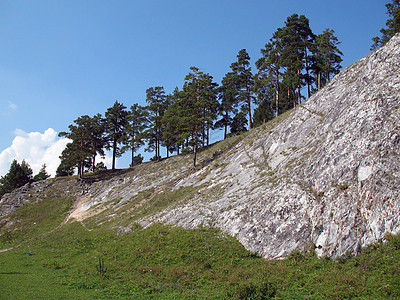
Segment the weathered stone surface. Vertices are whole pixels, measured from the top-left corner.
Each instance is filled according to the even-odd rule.
[[[399,192],[400,184],[399,147],[400,133],[400,34],[385,46],[347,68],[333,79],[331,83],[301,106],[274,122],[274,126],[267,124],[263,129],[255,130],[218,163],[225,166],[206,171],[202,170],[181,181],[177,187],[193,185],[204,186],[203,190],[212,189],[213,185],[220,185],[220,191],[213,197],[202,198],[200,194],[192,202],[144,220],[143,225],[158,221],[170,223],[189,228],[206,225],[219,227],[224,231],[237,237],[247,248],[268,258],[281,258],[293,251],[315,245],[317,253],[322,256],[338,256],[347,252],[356,253],[365,245],[383,238],[386,232],[398,233],[400,229],[400,201]]]
[[[75,179],[69,178],[65,180],[61,180],[53,178],[48,178],[48,179],[27,184],[14,190],[10,193],[4,195],[0,200],[0,218],[4,217],[15,211],[19,207],[25,203],[29,203],[33,199],[36,201],[41,201],[42,199],[54,196],[77,196],[88,191],[89,186],[82,182],[80,182]]]
[[[50,182],[53,190],[56,184],[64,194],[80,196],[84,195],[89,200],[82,205],[82,210],[107,211],[103,218],[118,218],[134,213],[136,209],[163,193],[185,190],[191,196],[174,202],[157,213],[143,216],[129,226],[121,226],[115,230],[121,234],[132,231],[138,221],[143,228],[155,222],[163,222],[187,228],[214,226],[236,237],[246,248],[267,258],[282,258],[297,250],[307,250],[314,247],[318,255],[334,257],[347,253],[356,253],[364,246],[383,238],[386,232],[400,233],[400,167],[399,163],[400,145],[400,34],[385,46],[347,68],[333,79],[326,87],[297,108],[250,132],[222,151],[216,147],[214,154],[206,151],[199,154],[199,160],[203,161],[202,168],[195,170],[190,169],[192,159],[188,156],[176,156],[157,163],[147,163],[112,177],[88,182],[80,182],[75,179]],[[11,212],[7,207],[16,207],[26,200],[23,189],[4,196],[0,202],[0,218]],[[43,187],[36,198],[49,192],[49,188]],[[142,192],[147,192],[143,199],[137,199]]]

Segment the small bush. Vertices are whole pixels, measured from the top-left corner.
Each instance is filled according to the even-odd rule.
[[[227,298],[230,299],[270,299],[276,296],[276,288],[273,284],[266,281],[261,282],[241,283],[235,286],[232,290],[227,292]]]
[[[394,238],[395,240],[395,235],[393,233],[389,232],[388,232],[384,235],[384,239],[389,242],[393,240]]]
[[[341,190],[345,190],[349,188],[349,184],[347,183],[341,183],[340,185],[339,183],[338,189]]]
[[[400,235],[396,235],[398,236],[394,236],[390,242],[392,246],[393,250],[400,250]]]

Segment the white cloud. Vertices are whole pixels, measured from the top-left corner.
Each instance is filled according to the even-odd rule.
[[[8,105],[11,110],[17,110],[18,108],[17,104],[14,103],[10,101],[8,101]]]
[[[36,132],[32,132],[28,133],[20,129],[16,129],[14,133],[16,135],[10,147],[7,148],[0,153],[0,175],[3,176],[7,173],[12,162],[15,158],[19,162],[25,161],[28,162],[33,171],[34,175],[38,173],[43,164],[46,164],[46,171],[54,177],[58,166],[60,162],[59,156],[60,156],[66,145],[71,140],[64,138],[58,139],[56,130],[49,128],[44,133]]]
[[[15,137],[10,147],[7,148],[0,153],[0,176],[4,176],[9,170],[11,163],[15,159],[20,163],[24,160],[29,164],[33,171],[34,176],[39,172],[43,164],[46,164],[46,171],[54,177],[60,162],[59,157],[66,146],[66,144],[70,142],[70,140],[66,138],[59,138],[57,133],[53,128],[49,128],[43,132],[45,133],[33,132],[28,133],[20,129],[14,130]],[[95,161],[99,162],[101,161],[109,168],[111,168],[112,158],[109,153],[106,153],[106,157],[102,158],[98,156]]]

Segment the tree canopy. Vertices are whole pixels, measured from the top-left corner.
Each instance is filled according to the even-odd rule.
[[[386,23],[387,28],[381,28],[380,33],[381,31],[381,36],[373,37],[372,39],[374,43],[371,48],[372,51],[382,46],[388,42],[390,38],[394,36],[395,34],[400,32],[400,0],[392,0],[392,2],[386,4],[387,12],[389,18]]]
[[[33,172],[28,163],[24,159],[20,165],[17,160],[13,160],[9,169],[8,173],[0,178],[0,197],[7,193],[8,193],[15,189],[33,181],[32,173]]]
[[[128,123],[127,117],[128,113],[125,106],[117,101],[116,100],[112,107],[108,108],[105,114],[104,124],[105,134],[104,139],[107,150],[112,150],[112,170],[114,170],[116,162],[116,157],[120,157],[123,153],[122,149],[120,145],[126,138],[126,127]]]
[[[149,87],[146,91],[146,107],[134,103],[129,109],[117,101],[105,112],[104,119],[99,113],[93,117],[83,116],[76,119],[67,132],[59,133],[71,140],[61,155],[61,163],[57,171],[57,176],[70,175],[77,169],[80,176],[85,172],[105,167],[101,165],[96,169],[95,159],[97,155],[104,156],[106,150],[112,150],[112,169],[115,169],[116,158],[126,151],[131,151],[131,167],[141,162],[144,158],[136,154],[143,145],[145,150],[154,153],[152,160],[161,160],[161,147],[166,149],[167,157],[172,153],[193,152],[193,166],[196,166],[197,154],[201,148],[209,145],[212,130],[223,129],[223,138],[239,134],[263,123],[300,104],[313,93],[323,87],[341,69],[342,53],[338,47],[340,43],[332,29],[327,29],[318,35],[313,33],[308,20],[304,15],[293,14],[287,17],[283,27],[277,29],[261,50],[261,56],[255,63],[257,70],[253,75],[250,57],[246,49],[239,50],[235,61],[230,64],[230,71],[225,74],[219,86],[211,75],[193,65],[185,77],[182,88],[177,87],[168,95],[163,86]]]

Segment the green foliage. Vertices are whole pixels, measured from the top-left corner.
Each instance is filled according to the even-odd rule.
[[[139,154],[135,156],[134,156],[132,160],[132,162],[130,166],[132,167],[136,165],[140,165],[143,161],[144,157],[140,154]]]
[[[262,101],[259,105],[254,111],[254,126],[259,126],[266,123],[267,122],[273,118],[273,112],[272,103],[268,101]]]
[[[97,163],[94,169],[94,172],[107,170],[107,168],[104,164],[103,162],[98,162],[100,163]]]
[[[162,136],[161,125],[161,120],[167,108],[167,97],[164,90],[164,87],[160,86],[155,87],[151,87],[146,90],[146,101],[148,104],[147,111],[148,109],[148,122],[150,125],[147,130],[146,136],[148,140],[148,147],[145,151],[155,151],[155,156],[156,160],[161,160],[160,149]]]
[[[273,299],[276,295],[276,286],[266,280],[256,280],[248,283],[244,283],[240,282],[229,288],[226,294],[229,299],[252,299],[256,300],[260,299]]]
[[[317,89],[319,90],[329,82],[332,75],[338,74],[341,68],[340,64],[342,61],[341,55],[342,57],[343,53],[337,47],[340,43],[337,38],[334,34],[334,30],[330,29],[325,29],[322,34],[318,35],[315,40],[314,50],[315,54],[313,58],[312,71],[316,75]]]
[[[70,162],[66,162],[66,161],[62,159],[61,162],[56,171],[56,177],[71,176],[74,174],[74,164],[73,166]],[[68,147],[68,144],[65,150],[64,148],[64,152]]]
[[[400,236],[391,235],[386,243],[380,243],[379,247],[365,248],[359,256],[349,256],[340,263],[327,259],[319,259],[312,253],[293,252],[287,259],[276,261],[264,260],[247,251],[235,238],[225,235],[215,228],[204,228],[188,230],[177,227],[156,224],[145,229],[138,226],[134,232],[118,236],[102,227],[89,231],[78,222],[70,222],[58,229],[54,230],[62,220],[71,203],[71,199],[48,199],[42,201],[29,203],[10,217],[14,225],[0,228],[1,244],[0,249],[11,246],[15,249],[0,253],[0,288],[5,298],[74,298],[79,299],[138,298],[146,297],[172,299],[196,298],[201,299],[333,299],[362,298],[387,299],[400,297]],[[12,241],[4,242],[7,233],[13,235]],[[27,224],[32,224],[37,220],[35,229]],[[14,220],[23,220],[20,224]]]
[[[117,101],[116,100],[112,107],[108,108],[105,114],[104,127],[105,125],[105,139],[107,143],[106,149],[112,149],[113,156],[112,163],[112,170],[116,169],[115,168],[115,164],[116,158],[122,155],[120,144],[126,139],[126,135],[127,117],[128,113],[125,106]]]
[[[32,175],[33,172],[28,163],[23,160],[20,165],[16,160],[13,160],[8,173],[0,178],[0,197],[7,193],[32,181],[33,180]]]
[[[382,46],[387,43],[390,39],[392,37],[397,33],[400,32],[400,1],[398,0],[392,0],[391,3],[386,3],[387,13],[390,17],[387,21],[386,24],[387,28],[383,28],[380,30],[381,34],[381,37],[376,37],[372,38],[372,39],[374,43],[371,48],[371,50],[374,50]]]
[[[164,129],[163,133],[163,137],[166,143],[169,148],[181,149],[190,148],[193,150],[193,165],[196,166],[197,153],[200,146],[204,146],[209,144],[209,131],[213,125],[218,105],[216,100],[217,96],[216,91],[217,84],[213,82],[213,78],[209,74],[201,72],[198,68],[193,66],[190,70],[189,74],[185,76],[185,82],[182,91],[176,91],[174,96],[175,102],[169,106],[162,121]]]
[[[242,112],[237,113],[233,118],[231,126],[230,134],[228,134],[228,137],[238,135],[246,131],[247,131],[246,126],[248,122],[247,121],[245,113],[241,111]]]
[[[112,149],[113,155],[112,169],[114,170],[116,157],[127,151],[131,151],[131,166],[135,164],[136,151],[146,143],[145,151],[154,152],[152,160],[161,161],[161,146],[167,149],[167,156],[175,151],[178,153],[193,152],[193,167],[196,167],[198,149],[210,146],[210,131],[220,128],[224,128],[224,138],[243,133],[246,127],[258,126],[300,104],[305,97],[301,92],[307,86],[308,98],[315,89],[319,89],[330,80],[330,76],[339,72],[342,52],[337,48],[339,41],[333,34],[334,30],[328,29],[316,37],[310,27],[308,18],[303,15],[294,14],[287,17],[284,27],[277,29],[270,40],[261,51],[262,57],[256,61],[258,72],[253,76],[249,55],[244,48],[237,53],[237,60],[230,65],[231,71],[225,75],[219,88],[210,74],[201,71],[196,67],[191,67],[181,90],[177,87],[168,96],[162,86],[151,87],[146,90],[146,108],[134,103],[128,112],[125,106],[117,101],[107,111],[103,120],[100,114],[93,117],[83,116],[74,121],[77,125],[69,125],[70,132],[59,134],[73,140],[66,147],[61,157],[61,163],[57,171],[57,176],[73,175],[75,167],[81,177],[85,172],[95,169],[95,155],[104,155],[104,149]],[[255,109],[252,104],[259,105]]]
[[[46,164],[43,164],[38,174],[33,177],[33,181],[39,181],[44,180],[50,177],[51,175],[48,174],[46,170]]]
[[[253,94],[254,80],[250,65],[250,57],[245,48],[239,51],[237,57],[237,61],[231,64],[232,75],[234,79],[234,86],[237,92],[237,96],[236,101],[241,106],[240,111],[248,113],[248,121],[249,129],[253,128],[252,112],[251,103],[253,102],[254,98]]]
[[[69,132],[61,132],[58,134],[71,140],[67,145],[60,157],[61,161],[60,165],[57,170],[57,176],[65,176],[72,175],[75,167],[78,169],[78,173],[81,178],[86,169],[95,169],[95,158],[97,154],[104,155],[105,141],[103,137],[104,131],[104,121],[99,113],[93,117],[86,115],[80,117],[74,120],[74,124],[69,125]]]
[[[318,90],[329,81],[332,74],[337,74],[340,69],[341,55],[343,55],[337,47],[339,43],[338,39],[333,35],[334,31],[330,29],[326,29],[321,35],[315,35],[312,31],[309,25],[309,20],[303,15],[293,14],[286,19],[284,27],[277,29],[270,40],[261,51],[262,56],[256,63],[258,70],[255,76],[255,90],[259,107],[262,111],[257,114],[267,116],[258,119],[266,119],[271,115],[272,110],[275,117],[289,109],[299,105],[304,97],[301,93],[302,87],[307,87],[307,96],[310,97],[314,84]]]
[[[222,84],[219,88],[219,96],[220,102],[218,108],[218,114],[222,117],[214,123],[215,128],[224,128],[224,139],[226,139],[228,132],[228,128],[232,123],[232,114],[237,113],[237,109],[236,107],[238,103],[237,99],[238,95],[238,92],[235,85],[236,75],[232,72],[228,72],[222,80]]]
[[[141,163],[140,158],[140,154],[135,156],[135,153],[141,146],[145,144],[145,139],[146,135],[145,131],[148,124],[148,113],[146,109],[138,104],[134,104],[128,113],[127,118],[127,123],[125,127],[126,135],[124,136],[125,140],[123,141],[124,145],[121,150],[124,152],[130,149],[131,153],[131,166],[133,166]]]

